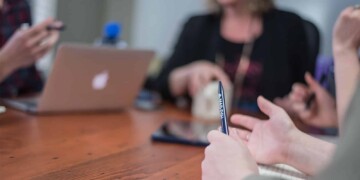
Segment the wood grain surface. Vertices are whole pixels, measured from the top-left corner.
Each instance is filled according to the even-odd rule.
[[[0,115],[0,179],[201,179],[201,162],[203,158],[203,148],[173,144],[152,142],[150,138],[152,133],[158,129],[167,119],[182,119],[187,120],[191,119],[189,113],[165,106],[162,110],[151,112],[144,112],[133,109],[125,112],[114,114],[102,114],[47,116],[33,116],[10,110],[4,114]]]

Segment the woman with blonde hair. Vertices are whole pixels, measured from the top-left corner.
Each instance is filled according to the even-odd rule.
[[[313,72],[316,60],[308,58],[307,40],[302,19],[293,13],[277,10],[272,0],[208,0],[210,14],[191,17],[186,23],[176,45],[173,53],[168,60],[158,78],[157,87],[165,98],[173,100],[179,97],[191,97],[195,95],[212,80],[220,80],[227,86],[234,84],[233,104],[235,108],[250,111],[259,111],[256,102],[257,95],[263,95],[267,98],[272,99],[283,96],[290,92],[292,84],[296,82],[304,82],[304,75],[306,71]]]

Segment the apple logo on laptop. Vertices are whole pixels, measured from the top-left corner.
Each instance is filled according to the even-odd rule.
[[[109,75],[108,71],[104,71],[100,73],[94,76],[96,77],[93,78],[92,85],[93,89],[96,90],[102,90],[106,88],[109,77]]]

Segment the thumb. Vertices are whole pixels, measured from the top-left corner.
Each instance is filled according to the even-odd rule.
[[[282,110],[282,109],[271,102],[263,97],[264,96],[260,96],[258,99],[258,105],[261,111],[266,114],[266,115],[271,116],[275,113]]]
[[[305,75],[305,80],[311,90],[311,91],[315,92],[319,92],[317,91],[322,90],[322,86],[317,82],[309,72],[308,71]]]

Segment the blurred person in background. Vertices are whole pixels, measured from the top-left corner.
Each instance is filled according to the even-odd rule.
[[[302,19],[296,14],[276,9],[272,0],[207,0],[213,12],[208,14],[192,17],[186,22],[176,45],[173,53],[165,64],[157,80],[157,87],[165,99],[174,100],[180,97],[193,97],[205,86],[214,80],[221,80],[227,89],[232,83],[234,87],[234,109],[243,109],[247,111],[259,111],[255,100],[260,94],[271,100],[277,97],[282,97],[290,92],[292,84],[296,82],[304,82],[304,72],[314,72],[315,60],[308,57],[308,48],[306,35]]]
[[[266,122],[249,116],[235,115],[230,119],[233,123],[244,127],[246,129],[231,129],[229,137],[217,131],[213,131],[209,133],[208,137],[211,144],[205,151],[205,159],[202,164],[203,179],[254,179],[258,180],[263,179],[277,179],[257,176],[258,172],[256,163],[271,164],[276,164],[281,163],[290,165],[309,175],[314,176],[312,179],[359,179],[360,175],[358,168],[360,165],[360,156],[358,155],[360,131],[359,111],[360,101],[360,85],[359,78],[360,68],[358,51],[360,47],[360,5],[345,9],[340,16],[335,26],[333,36],[333,51],[335,59],[336,96],[337,102],[337,117],[339,120],[340,130],[340,137],[334,157],[335,145],[310,136],[298,130],[294,125],[289,117],[282,108],[278,107],[262,97],[258,99],[259,106],[262,111],[270,117]]]
[[[47,30],[47,26],[61,26],[62,24],[51,19],[46,20],[40,24],[30,27],[32,23],[30,9],[28,2],[25,0],[0,0],[0,51],[0,97],[13,97],[40,92],[43,86],[43,82],[40,75],[35,66],[35,62],[45,55],[54,45],[58,40],[60,34],[56,31],[51,31]]]

